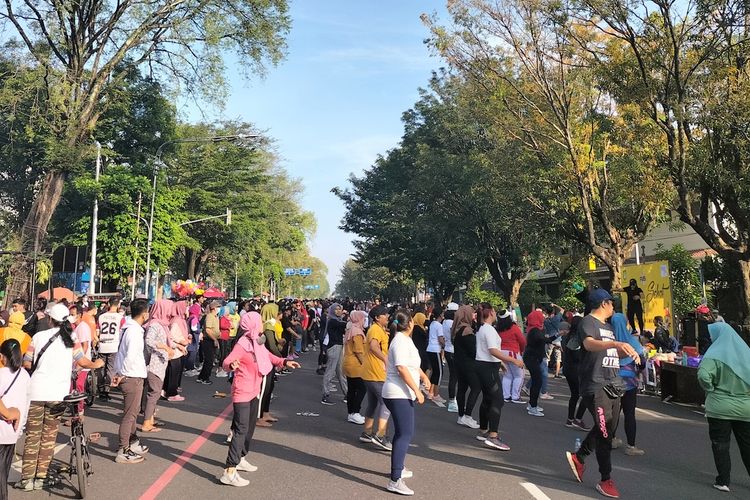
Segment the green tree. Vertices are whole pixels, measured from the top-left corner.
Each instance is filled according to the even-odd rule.
[[[677,244],[668,249],[659,244],[656,250],[655,259],[669,261],[674,313],[679,319],[694,310],[701,302],[703,298],[703,289],[700,277],[700,264],[681,244]]]
[[[102,114],[114,100],[106,98],[110,91],[119,87],[134,67],[147,66],[154,76],[178,89],[209,97],[218,103],[225,88],[223,54],[231,50],[240,58],[247,73],[263,72],[265,62],[276,63],[282,58],[289,24],[286,0],[238,0],[174,2],[167,0],[145,3],[135,0],[122,0],[114,4],[105,0],[86,0],[74,3],[44,0],[35,2],[5,2],[0,10],[0,19],[8,34],[18,37],[4,48],[19,63],[44,76],[39,81],[45,106],[33,114],[34,123],[48,131],[43,156],[36,164],[42,172],[29,210],[20,232],[20,247],[23,252],[36,252],[45,239],[49,223],[61,199],[67,173],[79,170],[92,151],[90,140]],[[28,275],[30,261],[19,257],[12,266],[7,296],[27,295],[29,283],[22,278]],[[0,114],[11,111],[6,107]]]
[[[349,258],[342,267],[340,281],[336,284],[335,295],[339,297],[347,297],[351,299],[361,301],[379,299],[384,302],[404,302],[414,295],[413,281],[402,274],[396,274],[384,267],[369,267]]]

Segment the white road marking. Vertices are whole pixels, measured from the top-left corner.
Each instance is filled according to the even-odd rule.
[[[550,500],[550,498],[543,492],[533,483],[524,482],[519,484],[537,500]]]
[[[640,408],[637,408],[636,411],[655,418],[667,420],[675,420],[682,421],[688,423],[694,424],[698,423],[696,421],[679,417],[668,415],[666,415]]]

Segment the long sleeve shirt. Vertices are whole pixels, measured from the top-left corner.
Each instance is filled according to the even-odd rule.
[[[232,399],[233,403],[245,403],[251,401],[259,396],[264,375],[256,359],[256,356],[267,355],[270,362],[275,367],[280,368],[284,366],[286,360],[267,352],[263,354],[248,350],[242,345],[247,339],[240,339],[231,352],[225,359],[222,368],[227,372],[231,371],[231,366],[234,361],[239,361],[240,365],[234,372],[234,378],[232,386]],[[265,349],[265,346],[257,345],[253,347],[258,350]]]
[[[706,393],[705,410],[706,417],[727,420],[737,420],[750,422],[750,385],[741,379],[726,365],[718,360],[710,358],[702,360],[698,372],[698,382]]]

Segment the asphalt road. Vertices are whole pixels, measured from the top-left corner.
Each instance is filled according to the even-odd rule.
[[[90,479],[88,498],[114,500],[144,498],[174,499],[211,498],[307,499],[396,498],[384,489],[390,467],[389,454],[357,442],[361,427],[346,422],[346,409],[341,393],[334,394],[335,406],[320,405],[321,376],[314,374],[317,353],[311,352],[300,358],[303,368],[279,381],[271,410],[282,419],[272,428],[258,428],[249,461],[259,467],[258,472],[242,474],[251,481],[250,486],[238,490],[218,483],[227,453],[225,441],[231,418],[231,399],[212,398],[214,391],[230,391],[225,379],[215,379],[212,386],[198,385],[191,378],[183,381],[185,403],[160,402],[158,415],[168,423],[162,432],[142,436],[142,443],[151,447],[145,463],[124,466],[113,462],[120,405],[119,394],[111,403],[97,404],[87,411],[86,432],[101,432],[102,438],[90,447],[95,473]],[[564,427],[568,391],[564,380],[550,380],[550,390],[556,399],[543,402],[546,418],[528,417],[524,405],[506,405],[503,410],[500,433],[513,450],[504,452],[488,449],[475,439],[475,431],[456,425],[456,415],[429,402],[417,409],[417,433],[407,458],[407,466],[414,471],[414,478],[406,481],[419,497],[434,499],[472,498],[543,499],[603,498],[593,489],[599,478],[595,457],[589,459],[583,485],[573,479],[563,455],[583,433]],[[654,397],[638,397],[638,446],[646,450],[645,457],[627,457],[619,450],[613,451],[613,476],[623,498],[703,499],[710,498],[750,498],[750,479],[745,471],[734,442],[732,452],[734,478],[731,493],[721,493],[712,488],[715,472],[704,417],[693,408],[664,404]],[[66,480],[52,490],[26,493],[11,489],[10,499],[76,498],[76,492]],[[62,428],[54,466],[69,457],[67,428]],[[315,416],[297,415],[304,412],[319,413]]]

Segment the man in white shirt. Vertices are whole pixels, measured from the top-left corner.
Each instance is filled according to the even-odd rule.
[[[144,381],[147,377],[147,367],[144,355],[144,330],[142,326],[148,319],[148,302],[144,299],[136,299],[130,305],[131,315],[127,320],[122,330],[118,350],[115,361],[115,375],[112,382],[112,386],[119,386],[124,396],[124,412],[119,429],[119,446],[117,455],[115,459],[116,463],[141,463],[149,448],[141,446],[136,433],[137,427],[137,418],[142,398]]]
[[[101,377],[99,385],[101,389],[100,398],[104,400],[110,400],[109,393],[113,375],[115,374],[115,360],[119,347],[121,330],[125,322],[124,315],[118,312],[120,305],[120,299],[114,298],[109,301],[108,312],[100,315],[98,319],[99,337],[99,343],[98,345],[100,357],[105,361],[105,368],[101,372]]]

